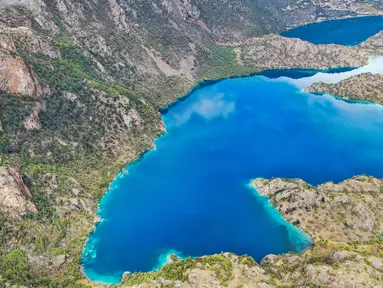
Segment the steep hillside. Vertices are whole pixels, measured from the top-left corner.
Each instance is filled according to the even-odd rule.
[[[249,53],[260,47],[266,51],[269,37],[281,44],[279,49],[269,51],[269,55],[278,54],[288,44],[293,56],[303,45],[309,53],[320,49],[329,64],[339,54],[348,56],[337,61],[338,65],[361,64],[376,50],[370,46],[353,48],[324,46],[319,48],[306,42],[275,36],[261,36],[267,33],[277,33],[288,28],[319,20],[350,16],[382,13],[382,1],[298,1],[292,0],[250,1],[158,0],[154,1],[134,0],[80,0],[6,0],[0,2],[0,230],[0,283],[32,286],[76,287],[87,283],[81,272],[80,257],[83,245],[92,228],[98,201],[118,171],[144,151],[153,147],[153,140],[165,131],[159,110],[187,92],[200,80],[247,74],[265,68],[290,67],[292,62],[281,62],[276,58],[270,63]],[[305,68],[318,68],[318,62],[304,62]]]

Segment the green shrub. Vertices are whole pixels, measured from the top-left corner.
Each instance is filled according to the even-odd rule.
[[[28,269],[29,269],[28,265],[28,261],[26,256],[24,252],[18,249],[16,249],[5,255],[3,262],[2,260],[1,270],[4,278],[7,278],[11,280],[19,283],[25,280],[27,276]]]

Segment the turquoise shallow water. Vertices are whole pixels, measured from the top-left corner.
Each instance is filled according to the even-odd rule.
[[[312,184],[331,180],[338,181],[361,173],[383,177],[383,111],[381,106],[343,101],[328,95],[321,96],[303,92],[292,84],[285,81],[258,76],[246,78],[230,79],[196,90],[187,98],[168,109],[163,116],[168,132],[156,140],[156,149],[148,152],[139,160],[127,167],[128,173],[121,173],[112,184],[110,190],[101,201],[99,214],[103,219],[90,237],[84,252],[82,261],[85,273],[91,280],[109,283],[118,283],[123,272],[148,271],[158,268],[165,261],[168,254],[174,252],[183,256],[198,256],[226,251],[251,255],[257,260],[270,253],[298,252],[311,245],[310,237],[285,221],[266,199],[248,187],[249,180],[256,177],[300,177]]]
[[[351,46],[359,44],[380,31],[383,30],[383,16],[370,16],[366,17],[361,17],[321,22],[299,27],[285,32],[281,33],[282,36],[293,38],[299,38],[317,44],[337,44]]]

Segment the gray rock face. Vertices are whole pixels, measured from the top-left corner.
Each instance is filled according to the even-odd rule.
[[[16,51],[15,45],[13,40],[9,33],[8,29],[0,26],[0,92],[6,92],[31,96],[43,93],[48,93],[50,92],[49,88],[41,86],[31,66],[26,64],[23,58],[14,55]]]
[[[372,267],[378,270],[383,272],[383,259],[381,258],[376,257],[374,256],[370,256],[370,258],[369,256],[367,260],[372,266]]]
[[[24,121],[24,128],[28,131],[37,130],[41,130],[42,128],[42,126],[39,118],[39,114],[41,111],[44,112],[46,108],[45,107],[45,102],[38,102],[33,109],[31,113]]]
[[[56,268],[58,268],[62,266],[66,261],[66,255],[58,255],[54,257],[52,261],[52,265]]]
[[[32,96],[32,95],[41,94],[43,90],[38,81],[36,76],[32,71],[30,66],[26,65],[23,59],[18,57],[12,57],[9,53],[0,51],[0,91],[5,92],[16,94],[20,94]]]
[[[261,265],[274,265],[276,262],[278,258],[278,256],[276,255],[271,254],[266,256],[261,260]]]
[[[8,34],[4,33],[3,33],[1,34],[0,35],[0,49],[12,52],[16,52],[16,50],[15,46],[13,42],[13,40]]]
[[[29,213],[33,213],[37,211],[35,205],[29,200],[32,196],[27,186],[23,182],[19,173],[15,169],[11,168],[4,167],[0,167],[0,209],[8,214],[12,217],[16,219],[21,219],[25,214]]]

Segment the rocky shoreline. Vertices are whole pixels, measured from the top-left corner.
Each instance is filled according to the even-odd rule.
[[[300,179],[285,179],[277,178],[269,180],[260,178],[252,181],[251,186],[255,188],[259,194],[268,197],[270,201],[287,221],[298,226],[311,235],[315,242],[322,238],[332,241],[341,242],[357,242],[361,243],[365,241],[375,240],[379,240],[383,231],[383,214],[378,207],[383,203],[383,180],[372,177],[362,176],[356,176],[339,183],[327,182],[314,187]]]

